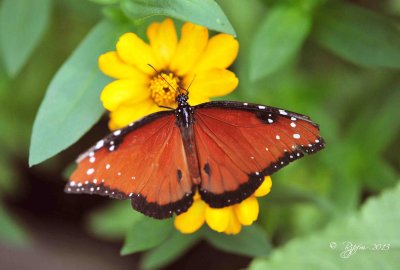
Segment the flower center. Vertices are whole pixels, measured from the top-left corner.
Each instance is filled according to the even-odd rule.
[[[179,87],[180,78],[171,72],[162,72],[154,77],[153,78],[150,83],[151,96],[154,101],[158,106],[175,107],[176,105],[176,98],[178,94],[177,90]]]

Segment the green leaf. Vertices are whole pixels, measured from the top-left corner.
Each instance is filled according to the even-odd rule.
[[[123,238],[136,223],[145,218],[145,216],[138,212],[133,210],[131,206],[129,201],[116,201],[105,207],[91,213],[87,221],[88,226],[90,231],[98,237],[103,239],[112,240],[118,240]]]
[[[0,242],[17,246],[23,246],[27,244],[28,240],[26,235],[23,230],[13,219],[6,211],[3,207],[1,203],[0,204]]]
[[[173,227],[171,219],[163,220],[157,220],[150,218],[146,218],[136,223],[131,229],[130,229],[128,233],[123,247],[121,251],[121,255],[127,255],[133,253],[150,249],[155,247],[159,245],[166,239],[170,236],[173,230]]]
[[[251,80],[255,81],[278,70],[286,64],[297,54],[300,49],[310,30],[312,19],[310,13],[296,6],[284,4],[278,5],[269,9],[267,15],[264,20],[260,22],[261,26],[257,31],[254,38],[249,56],[250,65],[249,70]]]
[[[394,23],[384,16],[357,6],[341,2],[333,2],[325,6],[318,11],[318,15],[316,23],[315,36],[319,43],[334,53],[347,60],[359,65],[373,67],[385,67],[400,68],[400,30]]]
[[[121,0],[88,0],[95,3],[97,4],[106,5],[108,5],[117,3]]]
[[[236,235],[228,235],[207,230],[205,236],[208,242],[212,245],[219,249],[232,253],[253,257],[257,256],[268,255],[271,250],[271,246],[267,238],[266,234],[260,227],[256,225],[243,227],[241,232]]]
[[[124,31],[125,27],[106,22],[102,22],[95,26],[70,57],[63,65],[54,77],[47,90],[46,95],[40,107],[34,123],[31,140],[29,162],[30,166],[37,164],[53,156],[66,148],[75,142],[93,126],[98,120],[104,111],[99,99],[100,93],[105,84],[110,81],[100,71],[97,65],[97,60],[99,55],[109,50],[114,46],[118,36]]]
[[[166,0],[162,1],[154,0],[121,0],[121,9],[133,20],[139,20],[147,18],[147,17],[159,15],[172,17],[184,21],[189,21],[206,27],[210,29],[229,34],[236,35],[234,30],[224,13],[214,0]]]
[[[396,136],[400,130],[400,121],[399,117],[394,117],[399,113],[400,95],[400,85],[397,85],[389,95],[385,95],[380,99],[376,99],[367,104],[355,119],[350,128],[348,136],[350,140],[364,150],[366,145],[368,148],[368,152],[376,155],[382,152],[389,143],[396,141]],[[375,109],[371,111],[371,105]]]
[[[170,263],[182,255],[192,246],[197,243],[200,239],[200,234],[197,233],[195,234],[184,235],[177,231],[174,232],[167,240],[157,247],[146,253],[143,257],[140,263],[142,269],[147,270],[157,269]]]
[[[385,160],[378,156],[375,156],[373,162],[367,161],[363,168],[365,170],[360,170],[361,174],[360,178],[365,185],[367,189],[378,192],[385,188],[394,186],[397,182],[398,173],[394,167]]]
[[[18,191],[19,183],[20,185],[18,177],[17,170],[13,165],[12,160],[9,156],[9,153],[5,152],[7,153],[0,153],[0,195],[5,194],[13,194]]]
[[[257,259],[249,266],[249,270],[274,269],[360,269],[398,269],[400,266],[399,255],[400,257],[400,231],[397,226],[400,222],[400,212],[392,209],[399,209],[400,205],[400,183],[396,188],[386,191],[380,196],[369,200],[357,214],[335,222],[322,231],[306,237],[293,240],[283,247],[274,251],[268,259]],[[366,249],[350,252],[349,248],[350,244],[363,246]],[[378,247],[383,248],[388,250],[372,250]]]
[[[26,62],[38,44],[44,33],[49,21],[52,1],[48,0],[38,0],[34,1],[30,0],[4,0],[0,8],[0,47],[5,66],[7,71],[10,76],[15,77]]]

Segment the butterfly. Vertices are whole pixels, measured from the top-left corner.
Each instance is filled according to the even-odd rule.
[[[148,216],[159,219],[167,218],[187,211],[193,202],[193,196],[198,191],[202,199],[213,208],[221,208],[238,203],[252,195],[261,184],[265,176],[270,175],[306,154],[312,154],[324,148],[324,141],[319,132],[319,126],[311,121],[309,117],[285,110],[263,105],[230,101],[213,101],[194,106],[189,105],[187,92],[179,92],[176,100],[178,105],[176,109],[154,113],[113,132],[99,141],[77,159],[77,166],[65,188],[66,193],[81,193],[105,195],[117,199],[130,199],[133,208]]]

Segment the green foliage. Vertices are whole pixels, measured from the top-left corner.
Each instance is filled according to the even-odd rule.
[[[33,129],[30,148],[30,165],[38,164],[72,145],[93,126],[104,112],[99,99],[100,92],[109,80],[98,70],[97,61],[99,55],[115,47],[116,40],[124,31],[133,31],[143,37],[149,23],[162,20],[166,16],[176,19],[177,26],[183,21],[198,23],[218,32],[236,33],[240,44],[239,56],[232,69],[240,79],[239,87],[227,100],[234,99],[271,105],[309,115],[319,124],[328,147],[317,155],[301,159],[273,176],[272,192],[260,201],[260,216],[256,225],[244,227],[240,235],[228,236],[203,228],[194,234],[184,235],[175,230],[171,220],[157,221],[134,212],[128,202],[115,202],[88,215],[87,228],[93,236],[112,241],[126,240],[121,254],[142,253],[140,265],[144,269],[158,269],[178,259],[200,241],[206,241],[216,248],[231,253],[257,258],[251,265],[251,269],[302,269],[399,268],[399,236],[395,226],[400,222],[396,210],[399,206],[399,146],[400,119],[398,115],[400,100],[399,82],[400,42],[398,23],[399,9],[392,8],[394,1],[357,1],[357,5],[342,1],[307,0],[189,1],[90,0],[85,4],[79,0],[52,1],[2,0],[0,10],[0,146],[0,200],[21,196],[31,180],[19,171],[25,159],[33,117],[44,95]],[[10,210],[3,202],[0,206],[0,244],[15,245],[26,243],[26,235]],[[340,257],[344,240],[366,245],[391,243],[389,251],[359,251],[346,260]],[[44,177],[63,171],[53,163],[68,165],[73,157],[60,158],[37,168],[33,172]],[[82,40],[82,35],[99,19],[101,9],[104,18]],[[86,143],[94,142],[100,134],[88,134]],[[79,44],[76,49],[68,58],[72,44]],[[77,153],[84,150],[80,145],[70,152]],[[55,72],[54,76],[45,93],[47,83]],[[337,243],[333,250],[330,246],[331,242]],[[53,7],[55,16],[49,17]]]
[[[51,0],[39,0],[35,1],[27,0],[5,0],[1,3],[0,12],[0,50],[6,69],[10,76],[15,77],[31,55],[38,44],[44,33],[48,24],[51,10]]]
[[[279,69],[295,56],[301,47],[309,32],[312,18],[310,12],[304,10],[295,5],[282,4],[269,8],[266,15],[254,37],[250,55],[250,79],[255,80],[270,74]]]
[[[118,201],[112,203],[106,207],[99,209],[96,211],[92,212],[87,221],[89,231],[98,237],[103,239],[112,240],[120,240],[124,238],[127,233],[135,226],[135,224],[144,219],[144,216],[140,213],[132,211],[132,208],[129,201]]]
[[[184,21],[190,21],[197,24],[202,25],[210,29],[234,35],[236,34],[229,21],[218,5],[214,0],[166,0],[162,1],[152,0],[121,0],[121,7],[125,14],[133,20],[138,20],[157,15],[167,16]]]
[[[268,240],[265,232],[261,228],[256,225],[249,227],[244,227],[240,233],[236,235],[228,235],[217,233],[213,231],[207,230],[205,236],[208,242],[217,248],[231,253],[253,257],[261,256],[266,255],[271,251],[271,246]]]
[[[394,269],[399,266],[400,246],[400,233],[398,226],[400,219],[400,212],[391,210],[400,208],[400,184],[396,188],[387,191],[377,198],[370,199],[358,214],[336,221],[325,229],[310,236],[293,240],[283,247],[275,250],[269,258],[265,259],[257,259],[253,261],[249,268],[250,270],[273,269],[317,269],[321,268],[328,269]],[[359,250],[355,249],[357,245],[361,246]]]
[[[173,227],[172,223],[170,219],[164,220],[156,220],[148,217],[144,217],[143,219],[136,223],[134,225],[127,234],[124,245],[122,248],[121,253],[122,255],[126,255],[137,252],[142,251],[148,250],[156,247],[159,245],[171,235],[173,231]]]
[[[26,245],[28,241],[25,233],[23,230],[6,211],[1,203],[0,204],[0,243],[10,244],[9,245],[21,247]]]
[[[125,26],[114,25],[108,22],[101,22],[91,31],[72,55],[64,64],[54,77],[49,86],[44,99],[37,114],[33,129],[30,150],[29,163],[31,166],[39,163],[49,158],[63,150],[77,140],[93,126],[98,121],[104,110],[101,105],[99,98],[100,92],[105,85],[109,80],[100,71],[97,66],[97,57],[101,54],[113,48],[117,39],[122,32],[126,30]]]
[[[99,4],[107,5],[112,4],[118,3],[121,0],[89,0],[89,1]]]
[[[181,232],[174,231],[165,241],[145,254],[141,261],[141,268],[147,270],[153,269],[157,269],[170,263],[180,257],[186,251],[200,240],[200,234],[192,234],[186,235],[179,233]]]
[[[334,3],[322,7],[318,12],[316,32],[316,38],[321,44],[338,55],[356,64],[372,67],[387,67],[400,68],[400,31],[396,24],[383,15],[349,4],[332,2]]]

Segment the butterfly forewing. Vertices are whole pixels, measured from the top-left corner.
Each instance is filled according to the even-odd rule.
[[[170,217],[174,212],[178,213],[186,211],[193,201],[193,185],[189,173],[179,129],[175,123],[175,115],[171,112],[161,112],[145,118],[121,130],[114,131],[111,135],[100,141],[92,148],[78,159],[78,166],[72,175],[66,188],[66,192],[79,193],[85,193],[105,195],[121,199],[128,198],[132,199],[132,206],[139,211],[149,216],[160,218]]]
[[[195,123],[194,127],[202,180],[200,188],[200,194],[207,203],[213,207],[222,207],[239,202],[251,195],[263,181],[264,176],[271,174],[307,153],[313,153],[323,148],[325,144],[319,134],[319,128],[306,116],[271,107],[245,103],[216,101],[195,106]]]

